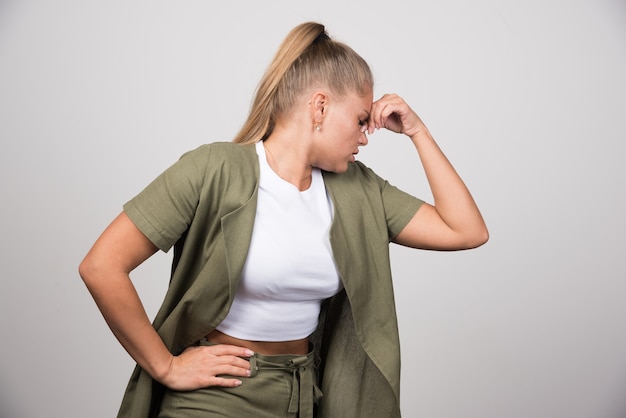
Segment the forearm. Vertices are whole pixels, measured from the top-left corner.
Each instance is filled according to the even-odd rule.
[[[111,269],[107,263],[104,270],[98,272],[89,256],[80,266],[80,274],[109,326],[123,347],[150,376],[170,389],[188,391],[210,386],[236,387],[242,382],[235,377],[250,376],[250,364],[245,358],[254,354],[247,348],[221,344],[210,347],[189,347],[179,355],[173,356],[168,350],[150,322],[128,274],[123,270]]]
[[[79,273],[112,331],[125,349],[146,372],[156,380],[173,390],[191,390],[214,385],[232,387],[242,384],[238,379],[220,377],[221,375],[240,376],[250,376],[249,363],[242,358],[254,354],[245,348],[222,345],[214,347],[189,347],[175,357],[169,351],[151,324],[129,276],[130,272],[156,252],[157,248],[134,224],[123,211],[101,235],[79,266]]]
[[[109,327],[124,348],[138,364],[142,368],[156,380],[162,381],[168,371],[172,360],[172,356],[153,327],[128,275],[123,273],[98,273],[86,271],[81,271],[81,275]]]

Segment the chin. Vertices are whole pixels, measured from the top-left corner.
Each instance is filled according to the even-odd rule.
[[[347,161],[343,162],[342,162],[334,164],[328,164],[324,166],[316,166],[319,168],[327,172],[335,173],[339,174],[348,171],[349,165],[352,161],[349,162]]]
[[[344,172],[348,171],[349,165],[351,163],[346,163],[345,165],[337,167],[333,172],[340,174],[341,173],[346,173]]]

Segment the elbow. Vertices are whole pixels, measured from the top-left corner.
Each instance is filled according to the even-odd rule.
[[[97,275],[97,271],[96,264],[88,254],[81,262],[78,267],[78,272],[80,277],[86,286],[89,288],[94,281]]]
[[[488,242],[489,238],[489,233],[487,229],[485,228],[481,236],[481,238],[478,245],[476,246],[481,246]]]
[[[90,263],[87,257],[86,258],[82,260],[78,267],[78,272],[81,279],[87,284],[88,279],[90,276],[91,266],[90,268]]]
[[[102,263],[103,262],[89,253],[81,262],[78,267],[78,271],[79,275],[90,294],[95,297],[95,295],[102,292],[102,287],[106,282],[105,278],[109,276],[109,272]]]
[[[468,248],[476,248],[481,246],[485,244],[489,239],[489,234],[488,229],[484,225],[480,230],[475,232],[472,236],[471,240],[470,240]]]
[[[482,226],[473,228],[471,230],[467,230],[457,235],[454,243],[449,246],[449,249],[456,250],[467,250],[477,248],[485,244],[489,239],[489,234],[488,230],[484,224]]]

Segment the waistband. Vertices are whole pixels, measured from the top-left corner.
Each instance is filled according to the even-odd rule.
[[[273,355],[267,355],[255,353],[248,359],[250,363],[250,378],[254,377],[262,370],[282,370],[286,372],[290,372],[293,380],[292,385],[292,392],[289,404],[288,412],[293,413],[299,413],[299,418],[313,418],[313,407],[323,395],[316,383],[315,361],[314,350],[311,350],[307,355],[293,355],[289,354]],[[214,343],[210,342],[205,338],[199,341],[198,345],[217,345]]]

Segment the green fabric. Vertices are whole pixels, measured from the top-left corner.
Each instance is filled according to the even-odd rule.
[[[401,231],[423,202],[390,185],[358,161],[343,174],[323,173],[325,184],[333,202],[335,212],[330,234],[334,258],[346,290],[325,304],[324,317],[318,335],[323,338],[319,346],[323,362],[321,387],[325,395],[320,402],[320,417],[358,418],[364,416],[359,411],[381,410],[377,417],[399,417],[400,350],[388,248],[390,240]],[[163,304],[154,320],[154,327],[172,353],[176,355],[214,329],[225,317],[234,297],[246,258],[255,216],[259,170],[258,159],[254,146],[229,143],[212,143],[201,147],[184,155],[133,199],[124,205],[125,212],[143,233],[164,252],[174,246],[174,258],[170,285]],[[158,407],[163,388],[138,367],[132,374],[118,417],[153,417]],[[359,364],[358,370],[349,365]],[[358,409],[352,401],[360,403]]]
[[[319,399],[320,392],[316,385],[314,351],[304,355],[264,355],[256,353],[249,358],[251,373],[250,377],[236,377],[242,381],[242,385],[234,388],[216,387],[209,387],[198,390],[181,392],[166,390],[160,409],[158,418],[204,417],[271,418],[314,418],[314,403]],[[215,345],[203,339],[197,345],[204,346]]]

